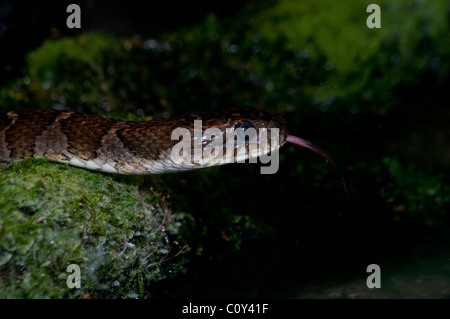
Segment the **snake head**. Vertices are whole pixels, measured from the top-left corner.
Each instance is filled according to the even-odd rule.
[[[338,167],[334,161],[324,150],[304,139],[288,134],[287,122],[281,116],[268,113],[246,105],[240,105],[216,112],[192,114],[179,119],[177,123],[184,123],[188,127],[190,139],[187,146],[191,147],[192,153],[183,161],[190,169],[194,168],[186,163],[191,162],[196,168],[214,166],[223,164],[255,159],[275,152],[287,142],[309,149],[327,160],[330,164],[334,166],[339,174],[346,193],[348,196],[347,187]]]
[[[205,153],[211,155],[212,149],[223,150],[223,154],[217,154],[217,157],[209,156],[209,160],[199,163],[203,166],[218,165],[221,156],[226,163],[238,162],[263,156],[276,151],[285,144],[288,134],[287,123],[281,116],[268,113],[246,105],[232,107],[218,112],[207,113],[191,114],[191,117],[195,120],[201,120],[201,130],[195,127],[192,131],[192,144],[194,151]]]

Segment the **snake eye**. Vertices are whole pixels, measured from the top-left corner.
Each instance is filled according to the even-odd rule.
[[[254,126],[251,122],[245,120],[240,122],[236,123],[234,127],[237,139],[243,141],[247,144],[248,144],[249,140],[253,139],[254,138],[256,134],[256,130]]]
[[[245,120],[241,122],[240,122],[235,125],[235,129],[241,128],[244,132],[248,130],[250,128],[254,128],[253,124],[250,122]]]

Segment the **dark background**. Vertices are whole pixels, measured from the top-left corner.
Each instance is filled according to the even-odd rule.
[[[294,298],[410,297],[449,298],[450,291],[436,284],[449,282],[449,187],[448,74],[450,51],[447,14],[447,25],[434,32],[427,16],[412,19],[420,10],[420,4],[403,2],[396,7],[383,3],[380,7],[392,17],[383,21],[384,38],[378,42],[379,52],[355,59],[352,69],[328,71],[324,66],[329,59],[327,51],[314,36],[303,44],[313,50],[310,56],[290,48],[288,37],[278,36],[274,42],[269,36],[250,44],[253,14],[266,14],[268,23],[282,25],[287,22],[271,15],[271,8],[277,6],[278,1],[191,1],[187,2],[93,1],[76,2],[82,7],[82,30],[68,30],[65,25],[67,2],[47,3],[4,1],[0,6],[1,76],[0,85],[6,92],[14,87],[15,81],[28,74],[27,53],[39,48],[47,39],[62,39],[93,31],[102,32],[138,47],[148,39],[155,39],[160,44],[169,39],[183,39],[172,43],[173,50],[151,54],[139,49],[107,55],[99,64],[105,69],[107,65],[130,68],[110,78],[109,93],[116,103],[108,109],[115,118],[142,109],[146,115],[181,114],[187,112],[206,111],[234,104],[246,103],[286,116],[292,134],[306,138],[327,150],[343,170],[350,192],[351,202],[347,201],[338,177],[332,167],[314,154],[288,145],[281,150],[280,171],[274,175],[260,175],[258,165],[233,165],[197,172],[169,175],[164,179],[173,192],[173,211],[188,211],[197,219],[190,232],[190,246],[201,248],[201,253],[188,255],[187,271],[152,286],[154,297],[271,297]],[[76,109],[80,91],[69,92],[64,83],[78,82],[81,65],[69,63],[64,74],[55,70],[56,91],[66,96],[66,108]],[[21,101],[3,97],[2,111],[33,106],[37,101],[41,107],[54,107],[49,102],[49,93],[30,90]],[[365,285],[366,267],[373,262],[381,266],[385,288],[377,292],[369,291]],[[399,27],[391,22],[396,10],[411,12],[412,26]],[[239,56],[235,59],[225,54],[221,37],[239,44]],[[341,8],[347,11],[364,26],[365,5]],[[330,102],[317,100],[318,92],[333,87],[337,92]],[[284,63],[291,62],[299,67],[300,77],[283,71]],[[212,15],[221,26],[220,33],[204,20]],[[184,79],[185,71],[193,68],[200,76]],[[102,114],[101,110],[83,105],[83,111]],[[336,34],[336,46],[339,51],[339,30],[318,31]],[[274,83],[276,93],[267,93],[265,83]],[[245,72],[257,72],[259,65],[263,69],[256,80]],[[117,98],[121,86],[127,87],[125,94]],[[302,13],[324,17],[319,11]],[[213,32],[220,39],[210,44]],[[293,87],[298,91],[293,95],[286,92]],[[224,233],[232,240],[224,240]]]

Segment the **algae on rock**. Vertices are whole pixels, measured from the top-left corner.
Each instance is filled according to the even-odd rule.
[[[170,237],[177,233],[181,225],[179,221],[182,215],[172,215],[167,197],[127,177],[93,172],[65,165],[51,163],[41,159],[27,159],[0,170],[0,298],[58,298],[121,297],[130,298],[151,296],[152,292],[148,290],[150,283],[165,278],[165,273],[183,270],[184,257],[180,256],[166,263],[160,263],[186,248]],[[72,273],[66,271],[71,263],[80,266],[81,288],[69,288],[66,281]]]

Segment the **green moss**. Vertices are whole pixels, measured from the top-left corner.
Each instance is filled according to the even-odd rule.
[[[250,20],[250,37],[259,33],[269,43],[279,43],[280,38],[285,39],[285,50],[308,50],[313,53],[319,48],[326,57],[326,62],[332,70],[319,86],[312,88],[310,92],[320,99],[321,95],[342,99],[367,92],[376,92],[378,99],[373,96],[373,101],[385,103],[392,98],[392,89],[398,85],[414,82],[413,74],[428,68],[431,62],[448,45],[439,39],[448,33],[448,3],[441,1],[431,4],[420,1],[378,1],[381,11],[382,29],[367,29],[366,20],[370,13],[366,13],[366,8],[373,1],[346,1],[338,4],[333,0],[318,1],[300,1],[294,2],[287,0],[278,2],[268,11],[263,11]]]
[[[164,264],[159,262],[182,250],[182,244],[172,243],[170,238],[177,233],[180,226],[179,217],[173,216],[168,206],[166,197],[153,191],[140,188],[127,178],[92,172],[68,166],[51,163],[41,159],[20,161],[2,170],[0,176],[0,295],[4,298],[115,297],[151,297],[150,283],[165,278],[165,272],[161,267],[174,271],[182,270],[184,259],[180,257]],[[69,274],[66,270],[69,264],[78,264],[81,269],[81,288],[69,289],[65,283]]]
[[[387,171],[389,176],[389,181],[381,190],[381,194],[392,213],[395,220],[399,221],[403,219],[414,221],[419,224],[424,224],[430,226],[446,226],[448,223],[448,213],[450,209],[450,186],[446,179],[445,174],[432,174],[422,171],[415,165],[411,163],[405,164],[395,158],[387,157],[382,159],[384,167]]]
[[[30,69],[29,67],[30,77],[52,82],[51,84],[55,85],[67,75],[59,73],[54,70],[55,63],[61,66],[67,65],[67,70],[72,70],[73,63],[81,62],[87,65],[91,63],[101,63],[104,55],[106,51],[115,49],[116,44],[113,38],[105,35],[101,37],[92,33],[81,34],[77,39],[65,38],[58,40],[48,40],[37,50],[31,53],[28,58]]]
[[[340,110],[343,118],[358,112],[381,113],[398,106],[395,94],[399,87],[416,85],[420,75],[427,72],[443,78],[448,72],[448,42],[440,40],[447,38],[448,21],[446,13],[448,4],[444,1],[428,4],[418,1],[380,2],[382,23],[382,29],[368,29],[366,25],[368,1],[348,1],[338,4],[328,0],[319,2],[305,2],[279,1],[265,9],[249,5],[233,20],[219,20],[213,13],[197,25],[162,35],[157,39],[144,39],[138,36],[127,38],[115,38],[104,34],[88,33],[76,37],[45,41],[43,45],[28,56],[28,66],[23,77],[9,87],[0,89],[0,100],[5,101],[0,108],[33,107],[53,108],[69,108],[126,119],[128,112],[156,116],[165,112],[174,113],[192,112],[239,103],[264,106],[268,111],[277,109],[292,114],[296,123],[306,115]]]

